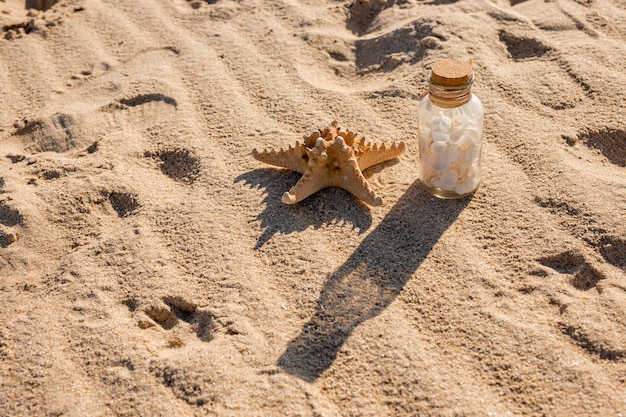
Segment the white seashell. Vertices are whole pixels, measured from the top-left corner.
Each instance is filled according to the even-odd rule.
[[[460,160],[466,162],[475,162],[479,159],[481,147],[477,145],[472,145],[464,151],[463,152],[460,156]]]
[[[434,154],[441,154],[445,152],[447,147],[446,142],[437,141],[433,142],[430,148],[430,151]]]
[[[479,181],[478,175],[479,171],[478,167],[478,163],[474,163],[468,170],[465,176],[464,177],[464,181]]]
[[[440,172],[445,170],[448,169],[449,163],[447,159],[444,154],[432,154],[428,159],[428,165],[434,169],[435,170]]]
[[[447,148],[445,152],[444,157],[448,165],[453,163],[456,162],[459,157],[460,153],[459,149],[456,147],[451,146]]]
[[[450,144],[454,145],[455,146],[463,146],[467,139],[467,137],[465,133],[465,130],[463,126],[457,126],[451,130],[449,136],[450,140]]]
[[[454,170],[449,170],[444,172],[441,176],[441,183],[440,188],[447,190],[453,190],[457,182],[458,178],[457,172]]]
[[[476,189],[479,183],[479,178],[475,177],[474,178],[459,182],[455,185],[454,190],[457,194],[462,195],[469,193]]]
[[[456,183],[458,179],[458,174],[455,170],[451,169],[452,170],[445,171],[442,175],[441,177],[443,182],[449,182]]]
[[[464,162],[458,161],[456,163],[452,164],[452,168],[453,168],[458,171],[459,177],[462,181],[463,180],[467,177],[473,165],[474,161],[468,161]]]
[[[463,195],[470,192],[473,189],[472,184],[470,181],[463,181],[465,182],[460,182],[456,184],[453,190],[456,194]]]
[[[440,131],[433,131],[432,135],[432,139],[436,142],[449,142],[450,139],[448,134]]]
[[[472,143],[477,145],[481,143],[481,139],[482,133],[476,126],[469,126],[464,129],[464,132],[467,137]]]
[[[452,119],[443,115],[443,112],[440,112],[437,116],[432,119],[432,129],[433,131],[437,131],[448,132],[450,129],[452,125]]]

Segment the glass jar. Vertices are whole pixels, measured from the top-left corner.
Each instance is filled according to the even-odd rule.
[[[452,60],[445,60],[434,63],[429,80],[428,94],[420,100],[418,117],[419,129],[418,133],[420,160],[421,181],[428,192],[439,198],[462,198],[475,192],[481,180],[481,158],[483,131],[483,119],[484,111],[481,101],[471,92],[474,79],[471,64]]]

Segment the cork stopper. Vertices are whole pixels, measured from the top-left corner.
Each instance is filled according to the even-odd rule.
[[[463,62],[452,59],[446,59],[441,61],[435,62],[432,66],[432,73],[431,78],[433,83],[446,87],[459,87],[465,84],[471,79],[473,72],[471,64],[471,61]]]

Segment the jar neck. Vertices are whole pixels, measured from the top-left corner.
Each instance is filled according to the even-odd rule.
[[[474,82],[473,74],[466,83],[457,87],[449,87],[433,83],[431,76],[428,80],[429,85],[428,90],[429,97],[432,103],[441,108],[453,108],[461,106],[469,102],[472,97],[472,86]]]

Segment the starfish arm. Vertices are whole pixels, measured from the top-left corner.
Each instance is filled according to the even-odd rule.
[[[344,140],[345,144],[350,147],[354,146],[355,141],[358,141],[358,137],[357,133],[349,131],[339,130],[337,134],[337,136],[341,136]]]
[[[316,130],[309,135],[304,134],[303,133],[302,138],[304,142],[304,146],[308,148],[313,148],[315,145],[318,138],[321,137],[321,132],[320,130]]]
[[[352,194],[366,203],[373,206],[379,206],[383,204],[382,198],[376,194],[363,175],[357,164],[356,159],[353,158],[348,161],[348,166],[342,169],[342,175],[337,176],[332,183],[333,186],[339,187],[348,191]]]
[[[395,142],[384,144],[365,144],[362,155],[358,159],[359,168],[363,171],[372,166],[397,157],[406,151],[406,144],[403,140],[399,142]]]
[[[256,149],[252,149],[252,156],[259,161],[272,165],[284,168],[301,173],[305,172],[307,168],[308,155],[307,155],[305,146],[301,144],[297,144],[295,147],[291,146],[287,149],[273,150],[265,150],[260,152]]]
[[[293,204],[302,200],[320,190],[329,186],[329,179],[327,175],[327,163],[328,161],[327,146],[325,139],[321,137],[317,137],[315,146],[311,149],[305,148],[305,152],[307,156],[307,168],[298,182],[287,192],[283,194],[282,201],[287,204]]]
[[[313,170],[308,169],[296,184],[288,191],[283,194],[282,198],[282,202],[286,204],[294,204],[299,202],[311,195],[324,188],[330,186],[324,177],[320,175],[316,175]]]

